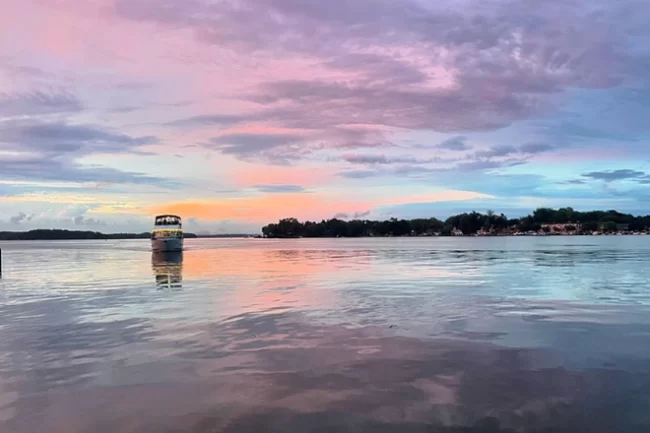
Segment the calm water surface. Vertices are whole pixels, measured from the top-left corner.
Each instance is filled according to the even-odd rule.
[[[546,237],[542,238],[446,238],[333,240],[187,240],[185,253],[174,255],[151,255],[148,241],[2,242],[3,277],[0,281],[0,433],[263,432],[473,432],[605,433],[650,431],[650,237]]]

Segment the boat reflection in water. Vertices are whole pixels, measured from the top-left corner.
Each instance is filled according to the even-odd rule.
[[[178,289],[182,288],[182,272],[183,252],[181,251],[168,252],[160,251],[154,251],[152,254],[152,267],[158,289]]]

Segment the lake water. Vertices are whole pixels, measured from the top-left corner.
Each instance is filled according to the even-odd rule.
[[[183,255],[152,256],[147,240],[121,241],[1,242],[3,273],[0,283],[0,433],[359,432],[431,432],[646,433],[650,431],[650,237],[607,237],[435,238],[261,240],[188,239]]]

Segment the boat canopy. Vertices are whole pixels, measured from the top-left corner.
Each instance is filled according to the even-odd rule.
[[[180,217],[176,215],[160,215],[155,217],[155,225],[181,225],[181,217]]]

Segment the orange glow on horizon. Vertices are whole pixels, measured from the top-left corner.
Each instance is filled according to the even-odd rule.
[[[278,194],[255,197],[237,198],[200,201],[196,200],[172,203],[150,207],[144,211],[151,215],[166,213],[182,215],[186,218],[191,217],[208,220],[246,220],[260,222],[292,216],[299,218],[319,218],[323,215],[334,214],[342,209],[352,212],[360,212],[368,209],[368,204],[340,201],[314,194],[297,193],[295,194]]]
[[[467,191],[446,190],[427,194],[388,198],[376,201],[356,200],[352,197],[348,200],[342,200],[332,195],[301,193],[276,194],[253,197],[205,200],[200,199],[169,203],[146,208],[144,212],[151,215],[167,213],[181,215],[185,218],[196,218],[204,220],[245,220],[265,223],[287,217],[294,217],[300,219],[315,219],[330,218],[337,213],[342,212],[348,213],[363,212],[379,207],[383,207],[413,203],[423,203],[461,201],[494,197],[490,195]]]

